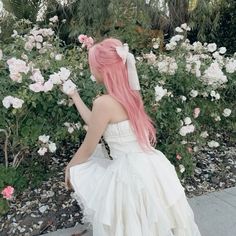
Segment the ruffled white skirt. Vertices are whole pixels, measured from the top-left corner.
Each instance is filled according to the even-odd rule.
[[[122,152],[113,153],[114,160],[110,160],[104,157],[99,143],[96,150],[87,162],[74,166],[70,168],[70,180],[74,190],[73,196],[75,197],[83,211],[83,221],[87,226],[93,230],[93,236],[197,236],[201,235],[195,222],[193,212],[188,202],[183,188],[178,178],[175,168],[165,156],[163,153],[157,150],[151,155],[142,152],[126,154]]]

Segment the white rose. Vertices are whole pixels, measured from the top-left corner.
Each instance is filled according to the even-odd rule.
[[[225,108],[223,112],[223,116],[227,117],[230,116],[230,115],[232,111],[230,109],[226,108]]]
[[[185,38],[184,37],[183,35],[176,35],[174,36],[170,39],[170,43],[178,42],[179,41]]]
[[[52,151],[52,153],[56,151],[57,147],[56,149],[56,144],[52,142],[50,142],[48,146],[48,147],[50,151],[51,153]]]
[[[165,96],[167,93],[167,89],[163,89],[163,87],[157,85],[155,88],[155,95],[156,101],[160,101],[164,95]]]
[[[187,31],[190,31],[191,30],[189,26],[185,23],[183,23],[182,25],[181,23],[181,28]]]
[[[148,60],[146,61],[150,64],[151,64],[155,63],[156,59],[156,55],[151,51],[151,52],[147,54],[143,54],[143,58],[146,59]]]
[[[55,56],[55,60],[60,61],[62,60],[62,54],[58,54]]]
[[[68,122],[64,122],[64,124],[66,127],[70,127],[70,123]]]
[[[14,98],[12,102],[12,106],[17,109],[22,107],[22,106],[24,102],[22,99]]]
[[[182,102],[186,101],[187,98],[185,96],[181,95],[180,97],[182,101]]]
[[[55,57],[55,53],[53,52],[50,53],[50,58],[54,58]]]
[[[236,60],[232,58],[230,59],[228,59],[225,66],[226,68],[226,72],[229,73],[234,73],[236,70]]]
[[[211,96],[214,97],[215,97],[216,93],[213,89],[210,93]]]
[[[182,111],[182,109],[181,108],[177,108],[176,110],[178,113]]]
[[[204,97],[208,97],[208,93],[206,92],[202,92],[202,96]]]
[[[13,35],[12,33],[11,37],[15,37],[18,36],[18,32],[15,30],[13,30]]]
[[[196,97],[198,95],[198,91],[196,90],[191,90],[190,93],[191,98],[192,97]]]
[[[179,132],[181,136],[186,136],[186,134],[194,132],[195,128],[194,125],[185,125],[187,126],[182,126]]]
[[[42,75],[40,70],[38,69],[34,69],[31,77],[29,78],[32,80],[39,83],[43,83],[44,81],[44,77]]]
[[[185,125],[190,125],[192,122],[190,117],[186,117],[184,120]]]
[[[219,49],[219,53],[222,54],[223,54],[228,50],[224,47],[220,47]]]
[[[213,140],[209,142],[208,141],[208,146],[211,147],[218,147],[219,145],[219,143]]]
[[[4,97],[4,99],[2,101],[3,106],[8,109],[11,105],[14,99],[15,98],[11,96],[8,96]]]
[[[41,135],[38,137],[39,141],[43,142],[44,143],[48,143],[50,136],[43,134],[45,135]]]
[[[63,92],[67,93],[65,94],[69,94],[72,93],[75,89],[76,91],[76,86],[70,79],[68,80],[65,82],[64,81],[63,88]]]
[[[49,19],[49,21],[55,23],[59,21],[57,20],[59,20],[57,15],[55,15],[55,16]]]
[[[175,30],[176,32],[180,33],[184,32],[182,31],[184,30],[179,27],[176,27]]]
[[[214,43],[211,43],[207,45],[207,49],[209,52],[213,52],[216,51],[217,47],[218,46]]]
[[[42,147],[38,150],[38,154],[42,156],[47,152],[47,148],[46,147]]]
[[[81,124],[80,122],[79,122],[75,124],[76,128],[79,129],[80,129],[82,125]]]
[[[175,42],[171,42],[165,45],[166,50],[169,50],[170,51],[175,49],[177,45],[177,43]]]
[[[26,51],[31,51],[34,47],[35,44],[29,41],[25,43],[24,48]]]
[[[35,38],[35,39],[37,42],[41,42],[42,44],[43,40],[43,37],[41,35],[37,35]]]
[[[159,43],[158,42],[154,42],[153,44],[153,48],[156,49],[160,48],[159,47]]]
[[[10,72],[10,77],[12,80],[17,82],[20,83],[22,82],[22,77],[20,73],[14,73]]]
[[[32,90],[32,91],[37,93],[38,92],[44,91],[44,87],[43,84],[36,82],[38,83],[31,84],[29,85],[29,89]]]
[[[212,55],[215,59],[220,58],[221,57],[218,51],[215,51]]]
[[[207,138],[209,135],[207,131],[202,131],[204,132],[201,132],[200,136],[203,138]]]
[[[62,84],[62,81],[60,75],[57,73],[53,73],[55,74],[50,75],[50,77],[49,77],[52,83],[55,84]]]
[[[185,169],[184,165],[180,164],[179,167],[181,173],[182,173],[186,170]]]
[[[69,133],[73,133],[74,132],[74,128],[73,127],[69,127],[68,130]]]
[[[36,44],[36,48],[39,49],[43,48],[42,47],[41,43],[37,42]]]
[[[60,71],[59,73],[62,81],[66,81],[69,77],[71,73],[70,70],[66,69],[68,68],[62,67],[61,66]]]
[[[53,83],[49,78],[49,80],[45,82],[43,86],[44,90],[44,92],[47,92],[52,90],[53,88]]]
[[[215,119],[215,121],[220,121],[221,120],[220,116],[216,116]]]
[[[193,49],[195,52],[199,52],[202,51],[203,47],[202,43],[198,41],[196,42],[194,42],[193,45]]]
[[[158,67],[158,71],[161,73],[166,73],[170,75],[174,75],[176,71],[178,68],[178,66],[176,62],[175,58],[170,57],[166,56],[164,56],[161,60],[157,63],[154,65]]]
[[[218,93],[216,93],[215,98],[217,100],[221,99],[220,98],[220,94]]]

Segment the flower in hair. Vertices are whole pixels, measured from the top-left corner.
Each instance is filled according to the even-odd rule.
[[[82,47],[85,47],[86,45],[87,49],[88,49],[93,46],[94,42],[94,41],[92,37],[88,37],[87,35],[82,34],[78,36],[78,39],[81,44],[82,42]]]

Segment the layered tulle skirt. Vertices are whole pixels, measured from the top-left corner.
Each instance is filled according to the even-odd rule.
[[[151,154],[147,154],[143,152],[127,153],[120,151],[113,151],[113,160],[105,158],[99,144],[96,150],[87,162],[74,166],[70,168],[70,180],[74,190],[73,196],[78,202],[83,212],[83,221],[88,227],[92,229],[94,236],[194,236],[200,236],[201,234],[195,221],[193,212],[187,200],[184,189],[179,180],[174,167],[161,151],[156,150]]]

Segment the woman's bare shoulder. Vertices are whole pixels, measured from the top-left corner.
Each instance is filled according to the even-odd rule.
[[[108,94],[104,94],[106,95],[102,95],[98,97],[94,100],[94,104],[102,104],[100,105],[104,104],[108,104],[107,105],[111,104],[111,105],[118,102],[110,95]]]
[[[128,116],[125,110],[121,104],[114,98],[110,95],[106,94],[99,97],[94,100],[94,105],[98,107],[103,107],[103,112],[105,112],[110,116],[111,120],[111,122],[117,122],[121,120],[128,119]]]

